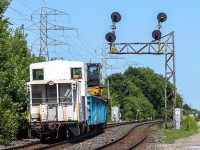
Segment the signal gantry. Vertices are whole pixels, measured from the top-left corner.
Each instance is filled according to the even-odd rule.
[[[154,40],[153,40],[149,42],[129,42],[117,43],[115,42],[116,38],[115,32],[116,28],[116,23],[120,21],[121,19],[121,15],[117,12],[115,12],[111,14],[112,24],[111,26],[112,32],[108,32],[105,37],[108,42],[109,42],[110,48],[110,53],[113,54],[143,54],[160,55],[164,55],[165,57],[165,110],[165,125],[167,129],[167,124],[168,120],[173,121],[173,127],[178,126],[179,126],[180,122],[178,124],[175,119],[176,119],[175,115],[176,115],[175,111],[176,105],[176,69],[175,56],[174,35],[174,31],[169,33],[169,34],[162,36],[161,30],[162,26],[161,24],[166,21],[167,17],[167,15],[166,14],[162,12],[157,15],[158,25],[157,24],[157,29],[152,32],[152,36]],[[172,111],[173,113],[173,120],[169,117],[171,113]],[[170,85],[170,80],[172,80],[173,84],[173,86]],[[163,40],[164,42],[160,41]]]

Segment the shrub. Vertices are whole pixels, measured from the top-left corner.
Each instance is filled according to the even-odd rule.
[[[191,131],[197,131],[198,127],[197,122],[196,120],[190,117],[187,117],[187,118],[181,121],[181,126],[182,124],[181,128],[184,130]]]
[[[176,140],[180,138],[186,137],[196,134],[198,129],[197,121],[194,119],[190,117],[187,118],[181,121],[181,129],[166,130],[162,130],[163,133],[165,137],[164,140],[167,143],[174,143],[175,141]]]
[[[0,120],[0,144],[7,145],[14,139],[15,139],[18,129],[18,116],[16,112],[16,107],[7,96],[5,99],[0,99],[0,115],[1,113]],[[9,105],[9,107],[5,106],[8,105]]]
[[[8,145],[10,141],[14,139],[16,135],[18,127],[18,124],[15,114],[9,110],[0,110],[1,115],[2,114],[0,118],[0,144],[7,145]]]

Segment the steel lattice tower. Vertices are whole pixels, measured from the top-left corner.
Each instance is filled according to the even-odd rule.
[[[76,28],[66,27],[57,25],[50,22],[48,18],[50,17],[48,16],[54,16],[55,20],[58,16],[66,16],[70,14],[61,11],[49,8],[45,6],[45,4],[44,0],[43,0],[43,4],[41,8],[37,10],[31,15],[31,19],[32,19],[34,15],[39,16],[40,18],[40,22],[36,23],[33,25],[31,27],[37,25],[35,24],[40,24],[39,27],[39,29],[31,28],[29,27],[29,30],[39,30],[40,32],[40,43],[39,56],[44,56],[46,59],[47,62],[49,59],[49,46],[55,45],[53,46],[60,45],[68,45],[70,44],[60,41],[59,41],[55,39],[50,38],[50,37],[48,34],[49,31],[52,30],[62,30],[60,31],[69,30],[77,30]]]

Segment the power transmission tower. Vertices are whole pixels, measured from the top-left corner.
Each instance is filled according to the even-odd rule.
[[[101,61],[102,65],[102,79],[104,83],[105,81],[105,80],[107,77],[107,68],[108,66],[107,61],[106,57],[107,59],[107,54],[106,49],[107,49],[105,44],[103,44],[102,47],[101,59],[102,63]]]
[[[49,57],[49,46],[65,45],[69,45],[70,44],[60,41],[59,41],[50,37],[48,33],[51,30],[59,30],[64,32],[64,30],[77,30],[76,28],[66,27],[57,25],[50,22],[49,17],[50,16],[54,16],[55,20],[59,17],[57,16],[69,16],[69,14],[61,11],[49,8],[45,6],[45,1],[43,0],[43,3],[41,8],[37,10],[31,15],[31,19],[33,19],[34,14],[35,15],[40,17],[40,22],[36,23],[28,28],[30,30],[39,30],[40,32],[40,45],[39,56],[44,56],[46,59],[47,62],[50,58]],[[38,25],[36,24],[39,24],[39,29],[37,28],[29,28],[33,26],[34,26]]]
[[[124,69],[128,69],[128,67],[132,67],[138,65],[143,65],[143,64],[133,61],[127,61],[125,65],[124,63]]]

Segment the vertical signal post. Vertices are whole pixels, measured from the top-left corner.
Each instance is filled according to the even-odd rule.
[[[162,48],[160,45],[160,40],[162,35],[161,31],[160,31],[162,27],[161,23],[165,21],[166,21],[167,17],[167,15],[166,14],[162,12],[163,13],[159,13],[157,16],[158,24],[157,26],[158,30],[154,30],[152,33],[152,36],[154,39],[159,41],[158,48],[159,52]]]
[[[110,51],[111,53],[115,52],[115,44],[114,43],[116,39],[115,31],[116,29],[116,25],[115,24],[121,20],[121,15],[117,12],[113,12],[111,15],[112,25],[111,26],[112,32],[108,32],[105,37],[108,42],[109,42],[110,46]]]

